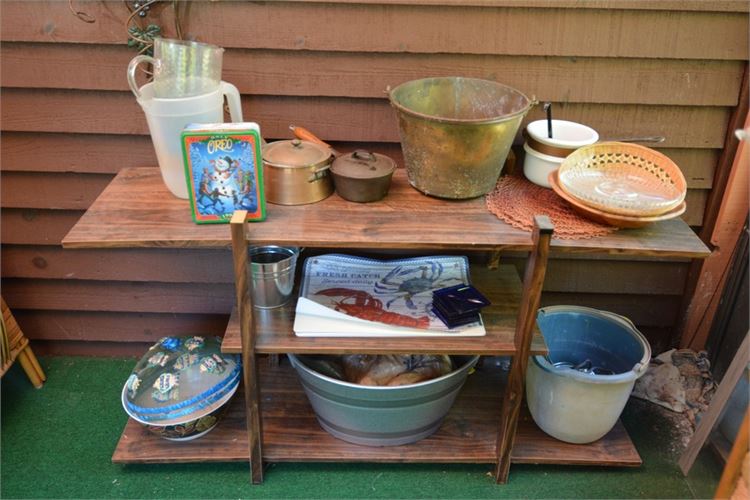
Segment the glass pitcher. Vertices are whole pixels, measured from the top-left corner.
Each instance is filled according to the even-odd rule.
[[[153,68],[153,82],[154,98],[185,98],[212,92],[218,90],[221,79],[223,48],[213,45],[199,42],[160,38],[156,38],[154,42],[154,57],[146,55],[139,55],[132,59],[128,67],[128,82],[131,89],[137,98],[141,98],[141,88],[136,84],[135,73],[138,65],[145,62],[152,64]]]

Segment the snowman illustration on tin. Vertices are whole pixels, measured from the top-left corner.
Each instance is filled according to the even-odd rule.
[[[240,161],[234,160],[229,156],[223,157],[209,161],[211,168],[204,168],[200,184],[200,198],[204,206],[211,206],[218,213],[226,212],[232,209],[238,202],[238,198],[241,194],[240,185],[238,181]]]

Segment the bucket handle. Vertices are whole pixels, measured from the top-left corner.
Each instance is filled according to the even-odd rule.
[[[601,314],[614,320],[624,323],[642,342],[645,347],[642,359],[633,366],[632,371],[636,372],[639,378],[646,371],[649,365],[651,357],[651,350],[649,342],[630,319],[624,316],[608,311],[598,310]]]

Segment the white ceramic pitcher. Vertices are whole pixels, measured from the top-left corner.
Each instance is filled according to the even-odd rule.
[[[153,83],[145,84],[140,90],[140,96],[137,101],[145,113],[163,180],[170,191],[179,198],[188,198],[188,190],[184,167],[181,140],[181,133],[184,127],[191,123],[224,123],[223,104],[226,97],[232,122],[243,122],[240,95],[235,85],[222,81],[215,91],[191,97],[170,99],[155,98]]]

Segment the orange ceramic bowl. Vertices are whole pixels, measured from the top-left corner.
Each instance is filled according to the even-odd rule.
[[[686,180],[677,165],[665,155],[655,150],[635,144],[615,142],[604,142],[580,148],[566,158],[560,165],[558,172],[558,184],[561,189],[587,207],[616,215],[640,218],[672,214],[683,204],[687,189]]]
[[[686,204],[684,201],[678,206],[667,212],[657,216],[636,217],[609,213],[587,205],[569,194],[560,186],[557,170],[549,174],[548,180],[554,192],[570,204],[573,209],[582,216],[599,223],[624,228],[638,228],[643,227],[651,223],[671,219],[682,215],[686,209]]]

